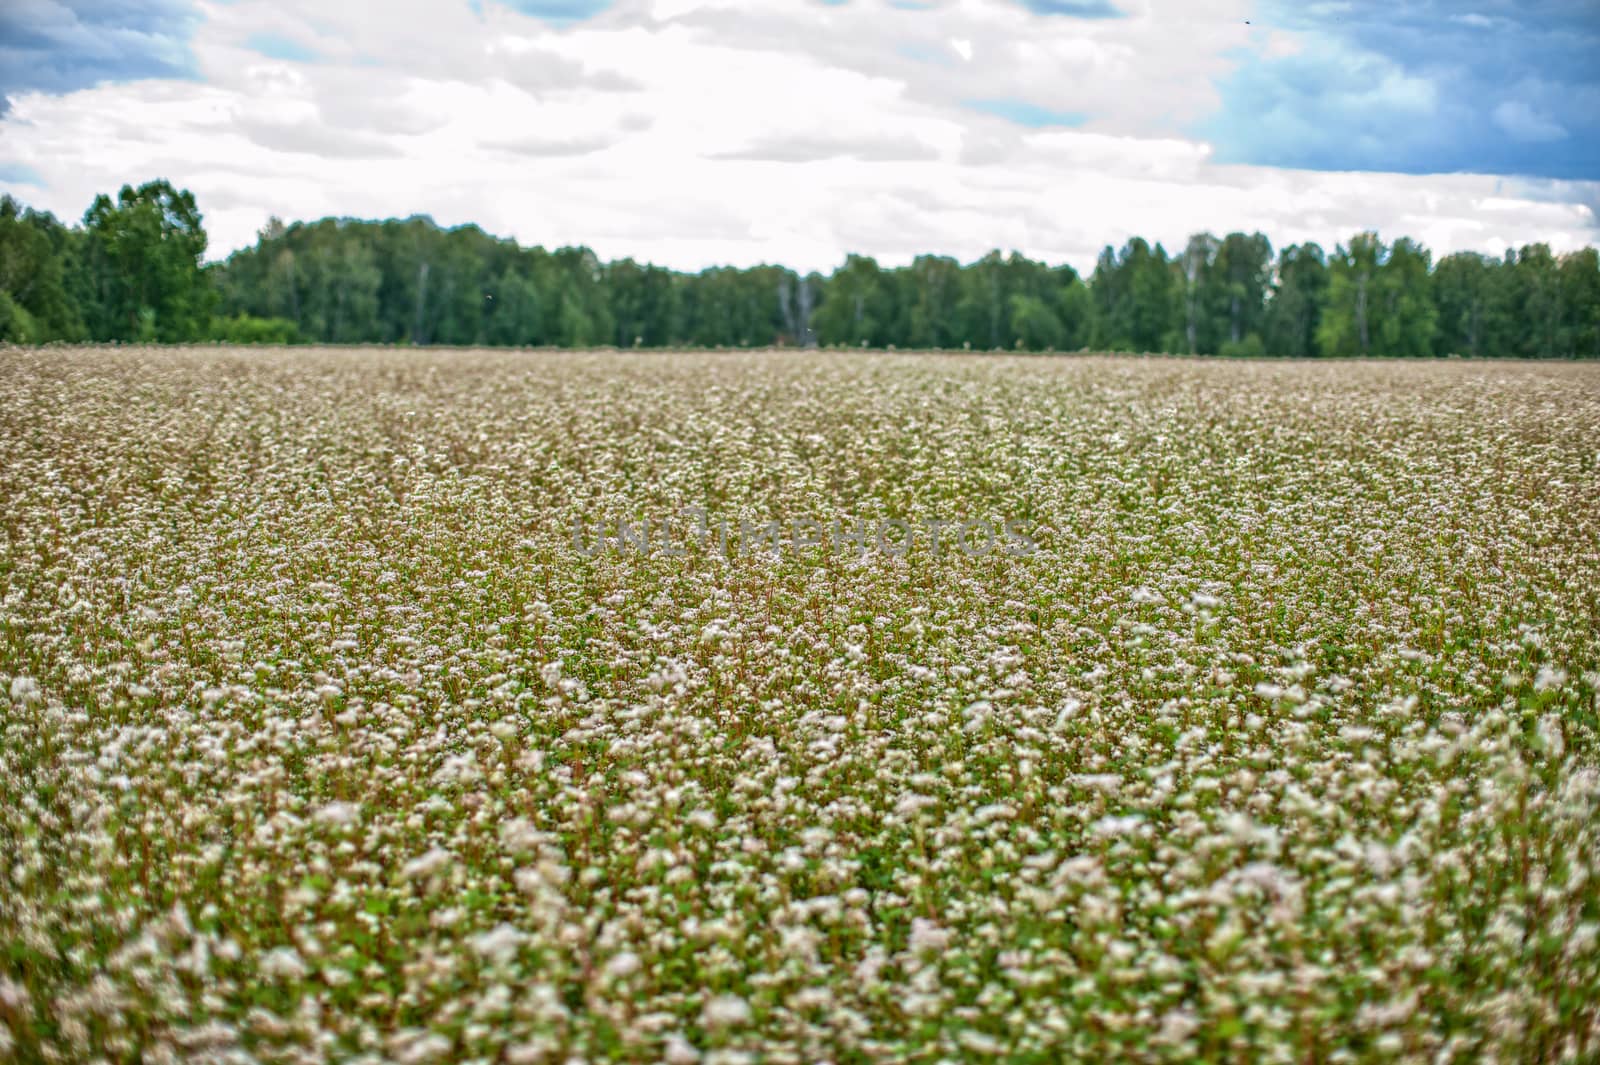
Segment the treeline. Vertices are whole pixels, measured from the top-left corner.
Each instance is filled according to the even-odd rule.
[[[1458,252],[1434,263],[1428,249],[1406,238],[1388,244],[1366,232],[1328,252],[1312,242],[1275,250],[1261,234],[1196,235],[1176,255],[1138,238],[1104,250],[1087,281],[1073,269],[995,252],[971,264],[929,254],[897,269],[854,255],[827,277],[770,266],[683,273],[632,261],[602,262],[586,248],[525,248],[470,226],[442,230],[430,220],[271,222],[254,245],[217,264],[203,264],[207,238],[194,197],[162,181],[97,198],[78,227],[0,199],[0,341],[77,341],[694,347],[795,345],[1048,350],[1099,350],[1235,355],[1600,357],[1600,256],[1591,248],[1558,257],[1540,243],[1497,257]]]

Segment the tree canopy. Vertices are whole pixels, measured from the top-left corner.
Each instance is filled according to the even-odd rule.
[[[375,222],[332,218],[289,225],[273,218],[251,246],[207,266],[207,236],[195,197],[161,180],[98,197],[75,228],[6,197],[0,200],[0,341],[95,341],[661,347],[811,345],[1035,351],[1093,349],[1211,355],[1352,356],[1485,356],[1600,359],[1600,259],[1593,248],[1562,255],[1535,243],[1497,257],[1460,252],[1435,261],[1428,249],[1406,237],[1387,243],[1376,233],[1358,233],[1328,252],[1313,242],[1275,250],[1262,233],[1197,234],[1177,254],[1137,236],[1103,250],[1087,280],[1071,268],[995,251],[968,265],[938,254],[920,256],[904,267],[885,267],[870,257],[852,254],[828,277],[768,265],[684,273],[626,259],[606,263],[587,248],[524,247],[471,226],[444,228],[423,217]]]

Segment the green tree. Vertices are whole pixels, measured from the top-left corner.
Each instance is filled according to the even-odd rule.
[[[1283,248],[1277,263],[1271,297],[1266,310],[1263,346],[1270,354],[1291,357],[1304,357],[1317,355],[1317,332],[1328,287],[1327,257],[1319,244],[1309,243]]]
[[[971,343],[973,347],[992,349],[1010,346],[1011,331],[1008,322],[1010,278],[1005,259],[999,251],[992,251],[962,272],[961,296],[956,305],[958,328],[966,343]]]
[[[606,266],[606,284],[616,332],[615,344],[620,347],[639,345],[654,347],[669,345],[677,323],[677,302],[679,293],[670,272],[658,267],[637,264],[630,258]]]
[[[1394,243],[1378,274],[1379,297],[1375,317],[1377,351],[1385,356],[1418,357],[1432,355],[1438,313],[1430,289],[1431,256],[1427,249],[1408,238],[1401,238]]]
[[[80,339],[85,333],[78,305],[70,290],[68,276],[75,264],[77,235],[60,224],[52,215],[28,210],[10,196],[0,197],[0,339],[32,343],[52,339]]]
[[[1014,345],[1029,350],[1054,350],[1066,346],[1068,334],[1065,325],[1053,309],[1040,297],[1019,293],[1010,298],[1009,316],[1016,339]]]
[[[1500,261],[1476,253],[1464,252],[1446,256],[1437,263],[1432,278],[1433,300],[1438,315],[1434,349],[1437,355],[1461,355],[1475,357],[1508,353],[1512,347],[1511,322],[1508,312],[1507,269]]]
[[[90,327],[97,339],[187,341],[205,336],[216,296],[201,264],[208,240],[192,193],[176,190],[167,181],[154,181],[136,188],[124,185],[115,201],[104,195],[98,196],[84,218],[89,242],[89,266],[99,300]]]
[[[300,339],[298,330],[293,322],[282,318],[262,318],[240,314],[235,316],[213,318],[205,339],[235,345],[284,345],[296,343]]]
[[[877,262],[869,257],[852,255],[826,282],[820,304],[813,317],[813,325],[820,343],[826,345],[883,346],[891,342],[889,338],[895,315],[891,288]]]
[[[1258,339],[1248,350],[1260,351],[1259,338],[1265,327],[1267,297],[1270,289],[1272,262],[1271,244],[1264,235],[1235,232],[1224,237],[1218,246],[1208,274],[1207,303],[1211,328],[1207,331],[1216,338],[1216,351],[1226,344],[1237,350],[1248,335],[1256,335]]]
[[[509,346],[534,346],[547,342],[543,321],[543,304],[538,286],[528,274],[513,265],[505,268],[491,286],[490,301],[493,306],[488,325],[487,342],[494,345]]]
[[[1576,358],[1600,358],[1600,253],[1593,248],[1587,248],[1562,256],[1559,267],[1565,311],[1565,355]]]
[[[1173,263],[1159,243],[1152,248],[1143,238],[1133,237],[1119,253],[1108,247],[1101,253],[1090,287],[1094,298],[1095,344],[1103,349],[1141,351],[1178,351],[1185,350],[1182,276],[1181,263]]]
[[[908,314],[908,330],[904,340],[908,346],[924,348],[946,348],[959,346],[954,310],[961,288],[961,266],[955,259],[941,256],[926,255],[917,257],[906,271]]]
[[[1202,352],[1202,336],[1204,332],[1204,350],[1215,351],[1214,338],[1210,335],[1208,316],[1206,312],[1207,294],[1212,286],[1211,275],[1220,244],[1216,237],[1208,232],[1191,236],[1180,260],[1180,268],[1183,280],[1184,331],[1187,352],[1192,355]]]
[[[333,219],[287,225],[276,219],[224,263],[202,266],[206,237],[192,196],[160,181],[96,200],[78,229],[0,197],[0,340],[121,339],[179,341],[211,337],[242,343],[265,342],[753,346],[785,342],[1042,350],[1082,347],[1211,354],[1340,355],[1512,354],[1527,357],[1600,357],[1600,258],[1593,248],[1557,257],[1545,244],[1531,244],[1498,260],[1470,254],[1448,256],[1435,267],[1426,248],[1405,238],[1388,247],[1373,233],[1358,234],[1328,258],[1316,244],[1290,245],[1274,263],[1270,244],[1261,234],[1196,235],[1177,259],[1139,237],[1103,251],[1088,284],[1071,269],[995,251],[966,266],[946,256],[920,256],[905,268],[885,269],[869,257],[851,256],[827,279],[771,265],[680,273],[626,259],[605,265],[587,248],[524,248],[470,226],[442,229],[426,216],[379,222]]]
[[[1547,244],[1527,245],[1518,250],[1510,271],[1514,314],[1519,326],[1516,354],[1522,357],[1551,358],[1561,354],[1561,328],[1564,315],[1563,296],[1558,262]]]
[[[1373,353],[1374,333],[1372,319],[1378,271],[1387,254],[1387,249],[1375,232],[1366,232],[1353,237],[1348,245],[1340,245],[1330,259],[1327,297],[1317,329],[1318,346],[1322,354],[1330,356],[1367,356]]]

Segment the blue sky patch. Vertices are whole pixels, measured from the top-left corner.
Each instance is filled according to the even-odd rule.
[[[188,44],[199,18],[189,0],[58,0],[26,7],[0,2],[0,97],[32,91],[63,93],[111,82],[124,82],[152,78],[193,78],[198,75]]]
[[[1124,12],[1108,0],[1017,0],[1035,14],[1094,19],[1105,18],[1119,18],[1124,16]]]
[[[12,185],[27,185],[39,188],[43,188],[45,184],[41,175],[32,167],[22,163],[6,162],[0,162],[0,183]]]
[[[1087,116],[1077,112],[1057,111],[1014,98],[994,98],[990,99],[971,99],[963,101],[963,106],[986,113],[1020,125],[1036,128],[1080,126],[1087,120]]]
[[[497,0],[505,6],[517,11],[557,25],[567,25],[585,20],[601,13],[611,6],[612,0]]]
[[[259,33],[251,36],[245,41],[245,46],[269,58],[292,62],[313,62],[319,58],[319,54],[290,38],[278,34],[268,33]]]
[[[1219,161],[1321,170],[1376,170],[1412,173],[1477,172],[1588,180],[1600,176],[1600,12],[1592,0],[1534,0],[1520,4],[1498,0],[1467,4],[1431,0],[1403,3],[1363,0],[1304,4],[1265,0],[1253,21],[1259,30],[1279,29],[1297,35],[1302,47],[1297,53],[1272,57],[1252,51],[1221,87],[1223,108],[1194,132],[1216,143]]]

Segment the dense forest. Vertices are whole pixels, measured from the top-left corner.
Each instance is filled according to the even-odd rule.
[[[212,265],[203,262],[208,241],[194,196],[160,181],[97,198],[78,227],[0,198],[0,340],[24,343],[71,341],[710,347],[820,344],[879,347],[1121,351],[1280,356],[1482,356],[1600,359],[1600,258],[1592,247],[1561,256],[1539,243],[1496,257],[1457,252],[1437,261],[1415,241],[1362,233],[1328,251],[1311,242],[1274,250],[1262,234],[1196,235],[1176,254],[1138,238],[1102,251],[1092,276],[996,251],[971,264],[929,254],[897,269],[854,255],[827,277],[771,266],[682,273],[625,259],[606,264],[586,248],[526,248],[468,226],[444,230],[425,218],[378,222],[337,219],[265,227],[256,244]]]

